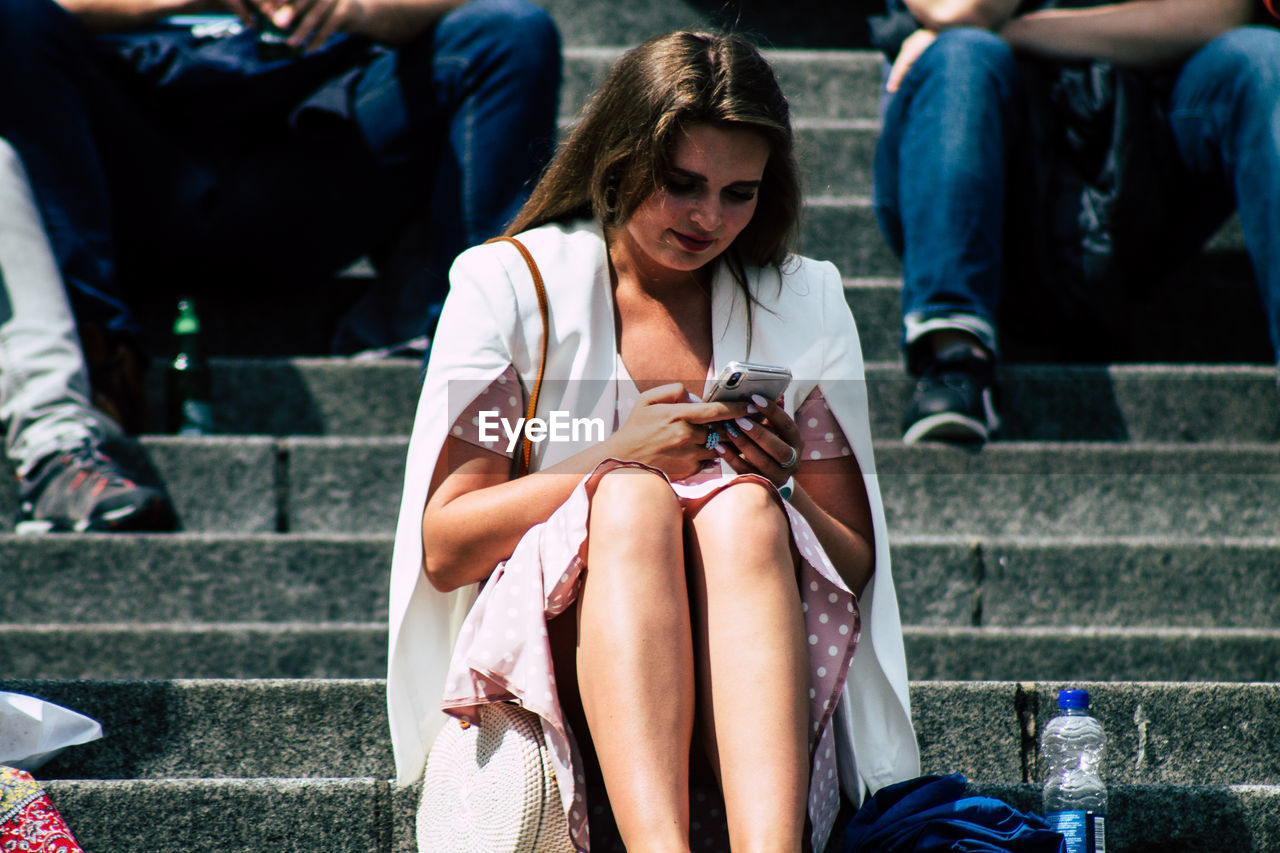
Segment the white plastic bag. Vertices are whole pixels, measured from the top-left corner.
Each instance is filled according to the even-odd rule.
[[[93,719],[58,705],[27,695],[0,691],[0,764],[19,768],[31,772],[67,747],[86,743],[102,737],[101,725]]]

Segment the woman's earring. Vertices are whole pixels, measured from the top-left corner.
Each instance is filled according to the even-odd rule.
[[[616,218],[618,210],[618,196],[619,192],[617,179],[611,177],[606,184],[604,193],[605,211],[606,220],[612,224]]]

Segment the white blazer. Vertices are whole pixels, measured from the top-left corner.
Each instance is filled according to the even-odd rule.
[[[713,370],[733,359],[790,366],[794,379],[783,400],[791,413],[817,384],[846,435],[863,473],[874,525],[875,573],[861,596],[862,634],[834,721],[842,786],[855,804],[869,791],[919,775],[919,753],[910,718],[907,671],[884,517],[872,451],[863,365],[856,329],[835,266],[795,256],[782,269],[749,268],[748,281],[760,304],[753,306],[749,351],[746,298],[722,263],[712,285]],[[537,375],[543,332],[535,293],[527,267],[513,245],[499,243],[472,248],[459,256],[451,271],[451,286],[436,333],[410,441],[391,575],[388,692],[389,716],[398,783],[411,785],[421,777],[430,745],[447,718],[439,704],[456,636],[477,592],[476,585],[446,594],[435,591],[424,575],[421,521],[432,473],[449,428],[475,395],[513,364],[527,392]],[[605,243],[598,222],[543,226],[519,236],[539,264],[550,302],[550,341],[538,415],[560,410],[613,422],[618,388],[616,381],[616,334]],[[535,443],[531,470],[559,462],[583,449],[572,442]]]

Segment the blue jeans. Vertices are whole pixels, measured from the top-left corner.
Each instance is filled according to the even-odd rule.
[[[24,475],[48,455],[86,443],[97,444],[120,435],[116,425],[91,405],[88,376],[73,317],[23,166],[10,145],[0,138],[0,424],[5,434],[5,453],[19,475]]]
[[[972,333],[991,351],[997,354],[996,311],[1004,283],[1006,193],[1018,191],[1018,178],[1009,165],[1028,138],[1024,88],[1011,50],[1000,38],[983,30],[959,28],[943,32],[919,58],[887,105],[875,162],[875,201],[877,216],[886,240],[903,261],[903,343],[911,365],[914,343],[934,330],[959,329]],[[1180,67],[1168,104],[1169,128],[1182,170],[1167,178],[1175,184],[1179,211],[1169,246],[1200,247],[1237,208],[1265,309],[1273,345],[1280,354],[1280,261],[1272,244],[1280,237],[1280,32],[1249,27],[1229,31],[1198,50]]]
[[[433,305],[443,300],[449,266],[458,252],[501,231],[519,208],[553,148],[561,64],[558,32],[547,14],[527,0],[475,0],[444,16],[415,41],[394,50],[352,37],[336,37],[314,54],[292,61],[257,56],[254,33],[203,39],[170,30],[92,37],[53,0],[0,0],[0,74],[8,83],[0,96],[0,131],[23,159],[77,318],[119,335],[140,334],[130,301],[173,296],[180,289],[305,285],[365,255],[399,261],[344,319],[334,345],[339,353],[392,344],[427,333]]]

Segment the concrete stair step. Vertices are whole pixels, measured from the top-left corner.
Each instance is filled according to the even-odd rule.
[[[1280,458],[1273,444],[1193,444],[1010,442],[991,444],[979,453],[943,445],[909,447],[883,440],[877,444],[877,468],[890,526],[896,535],[1111,536],[1144,535],[1254,537],[1280,535],[1280,519],[1271,510],[1280,500]],[[397,515],[407,442],[402,438],[319,437],[147,437],[140,445],[171,492],[187,530],[201,532],[244,532],[384,533],[392,530]],[[0,494],[0,512],[14,510],[14,494]]]
[[[1071,681],[1272,682],[1280,680],[1280,629],[1251,629],[1031,627],[934,628],[906,626],[904,632],[911,678],[922,681],[967,681],[1048,679]]]
[[[13,578],[39,578],[39,583],[9,583],[0,592],[0,623],[124,624],[135,623],[206,624],[365,623],[386,620],[392,541],[390,534],[291,534],[227,532],[215,534],[202,533],[105,535],[0,536],[0,563]]]
[[[240,623],[18,624],[0,624],[0,668],[9,678],[78,679],[90,678],[131,679],[259,679],[282,678],[332,679],[384,677],[387,665],[387,627],[384,621],[373,623]]]
[[[934,682],[912,682],[911,693],[914,726],[918,735],[924,772],[960,772],[973,781],[992,782],[1028,781],[1041,778],[1036,746],[1042,728],[1057,712],[1057,692],[1064,687],[1082,687],[1090,692],[1092,713],[1100,719],[1109,737],[1103,772],[1109,784],[1275,784],[1280,773],[1280,751],[1275,740],[1280,721],[1280,684],[1142,682]]]
[[[0,536],[0,563],[10,578],[39,578],[39,582],[6,584],[0,596],[0,623],[9,631],[58,629],[115,632],[138,624],[158,637],[178,628],[300,632],[313,625],[360,632],[386,620],[391,538],[391,534],[237,534]],[[1280,595],[1280,539],[1204,537],[1041,537],[893,534],[890,543],[903,623],[923,628],[1278,629],[1280,614],[1272,604]]]
[[[11,678],[72,679],[328,679],[381,678],[386,672],[387,628],[385,623],[241,624],[94,624],[0,625],[0,668]],[[1101,681],[1211,681],[1280,682],[1280,629],[1051,627],[935,627],[906,625],[904,631],[911,676],[918,681],[1054,679]]]
[[[278,358],[215,358],[211,360],[213,403],[216,430],[221,434],[252,435],[407,436],[412,428],[423,372],[419,359],[356,360],[326,357]],[[150,432],[163,433],[165,361],[156,359],[148,372],[146,390]]]
[[[41,770],[42,778],[151,779],[176,778],[389,777],[392,769],[381,680],[238,680],[100,681],[2,681],[0,688],[37,696],[83,712],[102,722],[106,738],[62,753]],[[1105,767],[1109,783],[1280,785],[1280,684],[1254,683],[1079,682],[1091,693],[1093,710],[1108,731],[1109,744]],[[925,772],[961,772],[976,782],[1017,782],[1038,778],[1035,738],[1056,709],[1058,682],[913,681],[911,687],[913,714]]]
[[[417,853],[413,833],[418,788],[397,788],[375,777],[342,779],[182,780],[53,780],[47,790],[87,853],[130,850],[151,853],[342,853]],[[1280,847],[1280,785],[1143,785],[1119,784],[1109,786],[1108,848],[1133,853],[1268,853]],[[970,782],[968,794],[999,797],[1020,810],[1042,813],[1038,785]]]
[[[880,443],[877,452],[877,470],[890,528],[896,535],[937,533],[1043,537],[1104,536],[1246,537],[1274,535],[1280,458],[1272,445],[1160,445],[1012,443],[991,445],[977,454],[952,446],[908,447],[895,443]]]
[[[40,769],[40,778],[145,779],[187,778],[366,777],[388,778],[392,775],[384,681],[369,679],[26,680],[0,680],[0,689],[37,696],[83,713],[102,723],[105,738],[61,753]]]
[[[997,404],[1001,421],[997,441],[1173,443],[1265,443],[1280,440],[1280,392],[1275,368],[1247,365],[1005,365],[998,376]],[[901,435],[901,421],[916,383],[896,362],[867,364],[868,389],[873,436],[894,439]]]
[[[52,796],[90,853],[121,849],[156,851],[180,850],[412,850],[412,827],[417,791],[389,786],[385,722],[381,715],[382,682],[356,681],[2,682],[0,688],[24,691],[88,712],[104,722],[107,739],[65,752],[42,770]],[[1118,850],[1271,850],[1280,833],[1280,752],[1275,745],[1280,686],[1268,684],[1083,683],[1110,737],[1106,771],[1111,793],[1109,832]],[[1025,810],[1038,809],[1036,737],[1053,713],[1059,683],[967,682],[912,682],[911,692],[925,773],[965,773],[973,792],[998,796]]]
[[[1280,441],[1280,396],[1275,369],[1271,366],[1190,364],[1044,365],[1010,364],[1002,368],[999,400],[1002,422],[999,438],[1008,441],[1265,442]],[[363,361],[318,358],[213,360],[214,405],[219,432],[229,435],[256,436],[399,437],[409,435],[420,388],[421,366],[414,360]],[[873,433],[878,438],[900,437],[900,419],[915,385],[900,366],[896,348],[896,325],[892,332],[869,311],[859,311],[861,338],[866,355]],[[163,364],[157,363],[150,374],[149,395],[154,432],[161,430]],[[882,295],[865,296],[888,288],[850,288],[851,302],[882,300]]]
[[[385,673],[387,577],[391,536],[180,534],[172,536],[102,536],[0,537],[0,562],[16,577],[41,577],[39,584],[10,584],[0,599],[0,670],[14,678],[377,678]],[[952,537],[895,536],[892,555],[913,678],[922,680],[1055,678],[1099,680],[1280,681],[1280,616],[1272,605],[1280,593],[1280,540]]]
[[[1271,510],[1280,497],[1280,458],[1271,445],[994,444],[977,455],[953,447],[905,447],[899,443],[881,442],[877,451],[877,467],[890,525],[896,534],[968,534],[1058,536],[1105,535],[1262,536],[1280,534],[1280,521]],[[288,454],[288,529],[300,531],[383,531],[391,529],[398,505],[398,486],[403,470],[404,442],[387,439],[291,439],[285,442]],[[178,507],[205,529],[223,529],[224,518],[205,520],[204,497],[182,488]]]
[[[411,835],[403,835],[393,847],[394,822],[413,818],[406,797],[396,797],[386,779],[370,777],[329,778],[52,780],[45,787],[86,853],[117,853],[125,850],[140,853],[378,853],[416,853]]]
[[[1280,624],[1274,603],[1280,594],[1280,539],[1230,539],[1214,534],[1200,538],[1176,536],[1086,538],[1082,536],[1047,537],[906,535],[892,532],[893,569],[903,624],[941,631],[966,628],[1062,631],[1177,631],[1224,629],[1223,636],[1252,629],[1275,630]]]

